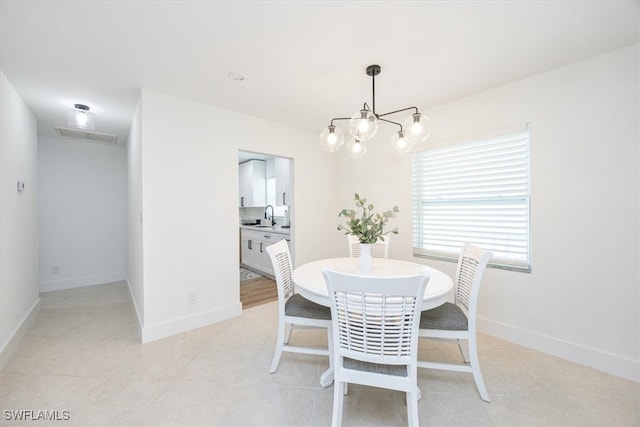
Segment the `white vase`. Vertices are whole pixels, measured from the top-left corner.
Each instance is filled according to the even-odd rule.
[[[372,263],[371,248],[370,244],[364,244],[360,244],[359,266],[359,270],[363,273],[367,273],[371,272],[372,268]]]

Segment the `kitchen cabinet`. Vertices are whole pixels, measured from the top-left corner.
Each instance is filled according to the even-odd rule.
[[[277,241],[276,239],[272,239],[273,235],[269,234],[265,234],[258,237],[255,242],[256,246],[254,256],[255,268],[271,276],[274,276],[274,270],[269,256],[266,250],[267,246],[269,246]]]
[[[274,276],[274,270],[269,256],[266,250],[267,247],[285,238],[289,244],[289,235],[270,231],[261,231],[241,229],[241,263],[245,266],[272,277]]]
[[[290,206],[291,176],[291,160],[284,158],[276,157],[275,160],[276,193],[276,206]]]
[[[256,268],[253,259],[254,259],[254,255],[252,237],[252,233],[245,230],[241,230],[241,262],[244,266]]]
[[[239,207],[264,207],[266,204],[266,162],[263,160],[250,160],[239,165]]]

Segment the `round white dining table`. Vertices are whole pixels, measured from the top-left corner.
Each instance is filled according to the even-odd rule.
[[[310,262],[297,267],[291,275],[294,282],[296,291],[306,298],[318,304],[329,307],[330,303],[326,284],[322,272],[325,267],[337,271],[350,274],[380,277],[388,277],[409,275],[427,271],[430,275],[424,294],[422,310],[432,309],[445,303],[453,287],[453,282],[450,276],[437,269],[421,264],[407,261],[385,258],[373,258],[371,273],[360,273],[359,268],[359,259],[354,257],[322,259]]]
[[[366,274],[359,272],[359,259],[355,257],[348,257],[344,258],[337,258],[323,259],[307,263],[298,267],[293,271],[292,276],[296,291],[306,298],[318,304],[329,307],[330,302],[326,285],[322,271],[326,268],[350,274],[383,277],[401,276],[415,274],[425,271],[429,272],[430,278],[425,289],[422,310],[432,309],[445,303],[453,287],[453,281],[448,275],[434,268],[421,264],[405,261],[386,258],[374,258],[372,264],[372,271]],[[330,367],[320,376],[320,383],[322,387],[327,387],[333,383],[333,374],[332,357],[330,357]],[[331,342],[328,349],[332,348]]]

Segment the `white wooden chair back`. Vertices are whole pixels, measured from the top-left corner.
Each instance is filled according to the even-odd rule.
[[[294,292],[294,285],[291,274],[293,269],[289,249],[285,240],[280,240],[280,241],[266,247],[266,250],[270,257],[274,270],[274,274],[277,287],[279,305],[283,308],[286,301]]]
[[[456,276],[454,302],[466,312],[470,321],[475,317],[480,286],[484,271],[488,263],[492,256],[492,253],[470,243],[465,243],[462,247],[458,262]]]
[[[332,418],[332,426],[341,426],[346,385],[351,383],[402,391],[406,393],[408,425],[415,426],[419,424],[418,407],[419,389],[417,385],[417,365],[418,331],[422,302],[429,275],[426,271],[416,275],[393,277],[380,277],[353,275],[325,269],[323,273],[327,284],[331,308],[334,356],[334,398]]]
[[[371,256],[374,258],[388,258],[388,251],[390,240],[390,236],[388,235],[384,237],[384,240],[379,240],[374,244],[370,244],[371,250]],[[347,237],[350,257],[360,257],[360,244],[359,240],[356,236],[349,234]]]

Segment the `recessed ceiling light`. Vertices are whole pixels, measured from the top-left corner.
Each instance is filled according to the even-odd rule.
[[[245,76],[242,74],[238,72],[229,72],[228,75],[229,78],[236,81],[241,81],[245,80]]]

